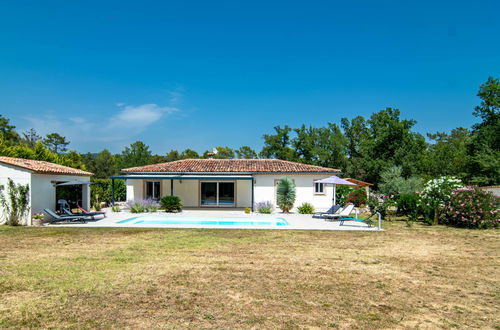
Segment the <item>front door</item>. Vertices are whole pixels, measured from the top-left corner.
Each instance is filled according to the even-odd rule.
[[[235,207],[235,186],[234,182],[215,182],[211,181],[209,182],[201,182],[200,184],[201,200],[201,206],[208,206],[231,207]]]
[[[146,181],[146,199],[152,199],[158,201],[160,198],[160,181]]]

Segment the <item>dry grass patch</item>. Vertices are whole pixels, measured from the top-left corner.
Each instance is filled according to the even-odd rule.
[[[393,222],[386,232],[266,231],[258,230],[164,230],[57,228],[0,228],[0,327],[149,328],[153,327],[260,328],[321,328],[332,327],[383,328],[406,327],[436,328],[468,327],[498,328],[499,288],[498,272],[500,244],[498,230],[478,231],[416,225],[409,229],[399,222]]]

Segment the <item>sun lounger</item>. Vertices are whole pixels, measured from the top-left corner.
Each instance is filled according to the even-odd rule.
[[[351,217],[346,218],[342,218],[340,222],[340,226],[342,226],[343,225],[345,221],[355,221],[365,223],[369,226],[367,227],[372,227],[373,222],[372,217],[373,217],[377,214],[375,213],[374,213],[366,219],[350,218]]]
[[[344,208],[339,205],[332,205],[332,207],[326,211],[320,212],[315,212],[313,215],[313,217],[323,217],[329,215],[337,214]]]
[[[78,209],[82,212],[82,214],[94,217],[94,216],[101,215],[104,217],[106,217],[106,212],[104,211],[94,211],[90,212],[84,209],[78,205],[77,204]]]
[[[336,220],[340,220],[340,219],[349,217],[349,216],[352,212],[354,209],[354,205],[350,204],[352,205],[348,205],[338,212],[338,213],[325,216],[329,219]]]
[[[62,216],[57,214],[51,210],[49,209],[44,209],[44,212],[51,216],[54,220],[51,222],[71,221],[80,221],[84,223],[86,222],[86,217],[84,216],[72,215],[71,217],[70,215]]]

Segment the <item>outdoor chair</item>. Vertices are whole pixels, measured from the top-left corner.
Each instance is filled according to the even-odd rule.
[[[365,223],[369,226],[367,227],[372,227],[373,222],[372,218],[378,213],[374,213],[365,219],[351,218],[342,218],[340,221],[340,226],[343,226],[344,222],[347,221],[355,221]]]
[[[350,204],[352,205],[348,205],[338,212],[338,213],[330,215],[326,215],[327,219],[335,220],[339,220],[343,218],[347,218],[351,214],[354,209],[354,205]]]
[[[80,221],[84,223],[86,222],[86,218],[85,216],[73,215],[69,216],[71,215],[62,216],[57,214],[51,210],[49,209],[44,209],[44,212],[51,216],[54,220],[50,222],[74,221]]]
[[[339,206],[341,205],[332,205],[327,211],[319,212],[315,212],[313,215],[313,217],[324,217],[328,215],[333,215],[339,213],[344,207]]]
[[[90,217],[94,218],[94,216],[101,215],[104,217],[106,217],[106,212],[104,211],[88,211],[82,208],[81,206],[77,205],[78,209],[81,211],[82,215],[92,216]]]

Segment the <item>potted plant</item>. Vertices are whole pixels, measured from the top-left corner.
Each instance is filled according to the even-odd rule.
[[[33,213],[32,216],[32,225],[35,226],[42,226],[43,224],[44,215],[41,213]]]

